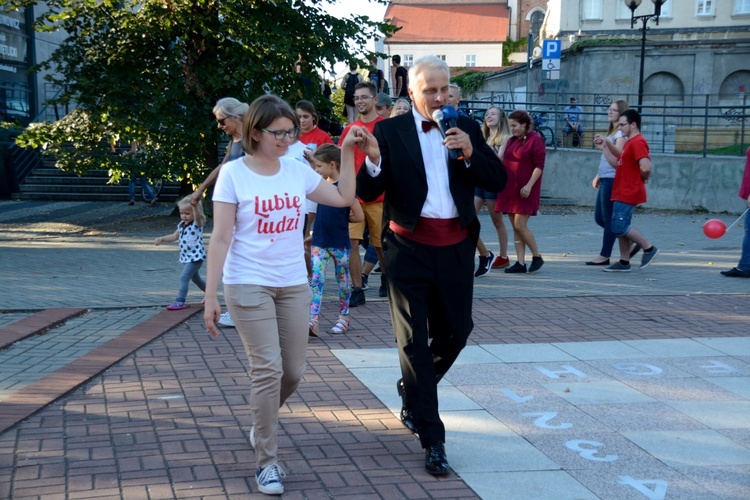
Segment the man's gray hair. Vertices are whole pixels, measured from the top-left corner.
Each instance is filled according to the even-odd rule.
[[[435,69],[444,71],[450,79],[450,70],[446,62],[435,56],[429,55],[430,56],[425,56],[417,60],[409,70],[408,75],[409,85],[410,89],[416,82],[418,75],[424,72]]]
[[[454,89],[458,92],[458,96],[461,97],[461,89],[459,85],[455,83],[450,83],[450,88]]]

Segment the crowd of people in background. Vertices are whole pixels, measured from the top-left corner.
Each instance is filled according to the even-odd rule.
[[[311,99],[290,104],[273,95],[263,96],[248,104],[231,97],[220,99],[212,109],[219,129],[230,138],[224,158],[192,194],[177,202],[181,220],[174,232],[155,239],[155,245],[179,241],[180,261],[184,266],[176,298],[166,309],[184,310],[191,280],[205,295],[205,323],[211,335],[219,336],[218,324],[237,328],[250,362],[252,427],[249,440],[256,452],[256,480],[261,493],[282,494],[285,472],[277,462],[278,411],[302,379],[307,341],[320,333],[323,288],[328,261],[333,261],[339,301],[336,318],[324,329],[331,334],[346,334],[351,326],[350,309],[365,304],[370,274],[380,272],[379,297],[389,297],[403,375],[396,385],[402,401],[401,421],[419,436],[426,451],[425,466],[429,474],[442,475],[450,471],[444,447],[445,434],[437,412],[437,383],[464,346],[471,328],[472,281],[500,268],[507,274],[534,274],[545,264],[528,221],[539,212],[546,148],[527,111],[488,107],[481,126],[461,112],[456,126],[437,135],[431,113],[449,104],[460,111],[461,88],[448,82],[447,66],[435,57],[424,58],[408,72],[393,55],[393,93],[374,59],[367,81],[353,64],[342,82],[348,123],[337,139],[319,127],[320,117]],[[631,272],[631,259],[643,251],[639,269],[646,268],[660,251],[632,225],[633,208],[647,201],[646,185],[652,172],[648,143],[640,132],[641,116],[624,101],[614,101],[607,110],[609,128],[592,139],[602,154],[591,186],[597,190],[594,220],[603,230],[599,255],[583,264],[612,272]],[[750,219],[747,215],[742,255],[736,268],[721,273],[730,277],[750,277]],[[486,208],[497,234],[497,256],[479,236],[477,213]],[[213,227],[208,253],[203,246],[203,195],[213,186]],[[583,133],[578,108],[566,113],[566,133]],[[740,194],[750,208],[750,149]],[[512,229],[515,262],[511,265],[506,215]],[[228,310],[222,314],[217,292],[221,280]],[[619,259],[612,262],[614,242],[619,241]],[[448,148],[464,152],[458,159],[449,157]],[[207,264],[206,282],[199,274],[205,260]],[[138,155],[137,143],[126,154]]]

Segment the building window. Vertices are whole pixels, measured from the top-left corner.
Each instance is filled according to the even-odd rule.
[[[735,9],[734,14],[750,14],[750,0],[735,0]]]
[[[697,0],[696,15],[701,16],[706,16],[714,14],[713,7],[713,0]]]
[[[409,67],[413,66],[414,58],[413,54],[405,54],[403,57],[403,66]]]
[[[476,55],[466,55],[466,67],[476,67]]]
[[[436,55],[437,58],[443,61],[447,60],[446,59],[446,55],[442,54],[440,54]]]
[[[582,19],[597,20],[602,20],[602,0],[583,0],[582,9]]]

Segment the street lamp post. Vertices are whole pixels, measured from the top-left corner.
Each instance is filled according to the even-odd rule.
[[[654,3],[655,9],[654,14],[649,14],[637,16],[634,13],[643,0],[624,0],[625,4],[631,11],[631,29],[634,28],[636,21],[640,20],[642,23],[641,29],[642,33],[641,43],[640,66],[638,93],[638,111],[641,112],[643,93],[644,73],[645,53],[646,33],[648,29],[647,24],[650,19],[654,18],[657,27],[659,23],[659,17],[661,13],[661,7],[667,0],[650,0]]]

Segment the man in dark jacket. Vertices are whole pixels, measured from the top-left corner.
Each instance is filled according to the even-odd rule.
[[[396,385],[402,400],[401,421],[418,435],[425,452],[425,469],[432,475],[443,475],[450,471],[444,447],[445,429],[438,412],[437,385],[461,352],[473,327],[472,312],[474,257],[480,227],[474,206],[474,186],[495,192],[503,191],[507,176],[502,163],[485,142],[478,125],[470,118],[458,117],[457,127],[448,130],[444,140],[431,116],[447,103],[449,88],[449,67],[434,55],[418,60],[409,72],[409,94],[413,103],[412,112],[377,123],[373,134],[360,129],[362,149],[368,156],[358,175],[358,194],[364,201],[373,200],[385,192],[382,249],[389,278],[388,291],[392,322],[398,344],[402,378]],[[463,159],[449,160],[448,149],[462,150]]]

